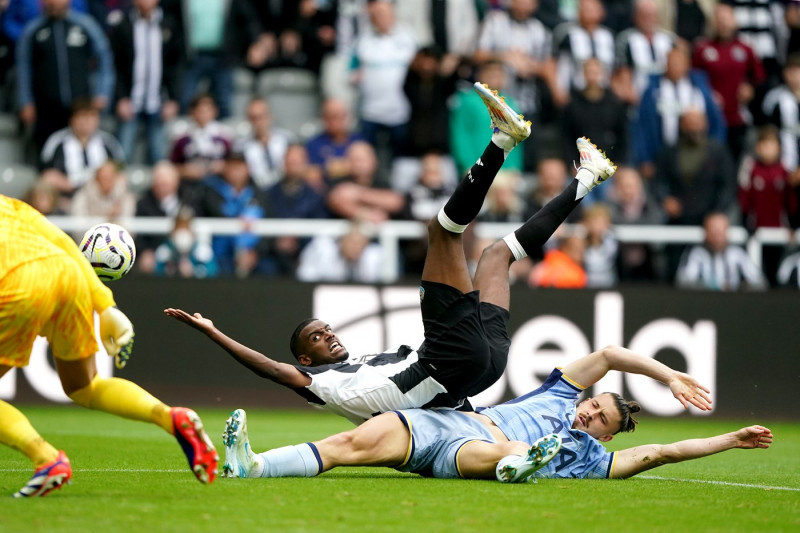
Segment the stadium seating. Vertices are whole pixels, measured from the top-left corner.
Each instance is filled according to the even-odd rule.
[[[7,166],[0,171],[0,193],[15,198],[23,198],[35,183],[37,179],[38,173],[36,168],[32,166],[21,164],[12,164]]]
[[[318,120],[320,103],[317,77],[311,72],[301,69],[285,68],[267,70],[261,73],[257,82],[257,94],[269,100],[275,126],[289,130],[301,138],[308,138],[315,131]]]

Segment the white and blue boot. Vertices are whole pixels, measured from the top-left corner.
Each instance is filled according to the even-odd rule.
[[[251,477],[251,472],[256,463],[256,454],[251,450],[247,431],[246,414],[243,409],[235,409],[227,420],[224,432],[222,436],[225,449],[225,459],[222,473],[222,477],[237,478]]]

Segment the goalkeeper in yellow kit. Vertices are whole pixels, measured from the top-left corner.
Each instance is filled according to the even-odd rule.
[[[133,342],[133,327],[130,321],[115,305],[112,293],[99,279],[72,239],[33,208],[20,201],[0,195],[0,379],[12,368],[27,366],[36,335],[45,336],[49,341],[64,391],[77,404],[131,419],[155,423],[176,437],[188,459],[191,468],[201,482],[210,483],[216,475],[218,456],[196,413],[184,407],[169,407],[132,382],[118,378],[102,378],[97,375],[94,355],[98,348],[95,338],[93,312],[100,314],[100,335],[107,352],[116,358],[117,366],[122,368],[130,355]],[[43,496],[68,481],[72,474],[68,457],[42,438],[22,413],[10,404],[0,400],[0,442],[22,452],[32,460],[35,470],[33,477],[13,496],[18,497]]]

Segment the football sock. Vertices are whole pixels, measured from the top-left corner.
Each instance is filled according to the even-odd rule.
[[[577,200],[582,199],[595,186],[594,181],[594,174],[586,168],[582,167],[578,169],[575,180],[578,182],[578,186],[575,198]]]
[[[298,445],[282,447],[258,454],[256,464],[251,471],[251,477],[314,477],[322,471],[323,466],[316,446],[310,442]]]
[[[84,407],[103,411],[123,417],[135,420],[155,423],[171,434],[173,433],[173,424],[169,407],[164,404],[136,384],[120,378],[103,378],[96,376],[89,385],[71,394],[70,398],[76,403]]]
[[[575,199],[579,184],[579,180],[573,180],[568,187],[544,206],[519,228],[503,238],[517,261],[530,255],[540,248],[551,236],[573,210],[581,201],[581,199]]]
[[[0,401],[0,442],[20,451],[33,461],[35,469],[57,459],[58,452],[53,446],[43,439],[33,427],[23,413],[8,403]]]
[[[438,219],[441,225],[447,230],[454,233],[463,233],[467,226],[478,214],[482,206],[488,191],[505,158],[504,150],[491,141],[480,158],[471,168],[459,184],[447,203],[438,214]]]

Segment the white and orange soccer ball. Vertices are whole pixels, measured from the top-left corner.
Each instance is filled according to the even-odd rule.
[[[91,264],[100,279],[104,281],[118,280],[130,271],[135,261],[136,253],[135,245],[132,236],[122,227],[116,224],[108,223],[103,223],[90,228],[85,234],[80,244],[81,251]]]

